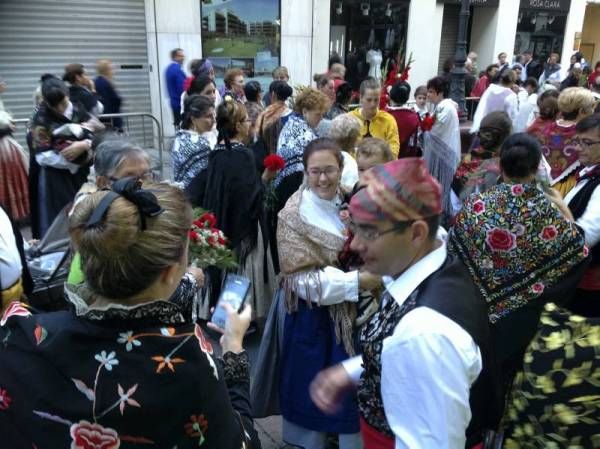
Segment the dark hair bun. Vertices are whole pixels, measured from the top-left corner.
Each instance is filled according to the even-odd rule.
[[[269,92],[274,93],[278,100],[282,101],[286,100],[293,95],[293,90],[289,84],[284,81],[278,80],[271,83],[269,88]]]

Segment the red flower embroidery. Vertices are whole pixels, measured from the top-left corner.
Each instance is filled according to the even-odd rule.
[[[70,433],[72,440],[71,449],[118,449],[120,445],[119,437],[116,431],[109,428],[105,428],[98,424],[93,424],[87,421],[83,420],[78,423],[70,426]]]
[[[27,317],[32,315],[27,309],[25,305],[17,301],[15,301],[10,303],[8,307],[5,311],[0,321],[0,326],[4,326],[9,318],[12,316],[18,316]]]
[[[481,213],[485,212],[486,206],[485,208],[485,203],[481,200],[477,200],[473,205],[473,210],[476,215],[480,215]]]
[[[559,233],[554,225],[550,225],[545,227],[544,228],[540,234],[540,236],[543,240],[547,241],[551,241],[555,239]]]
[[[271,154],[264,159],[263,163],[264,167],[270,171],[277,171],[282,170],[285,166],[285,160],[281,157],[275,154]]]
[[[199,415],[191,415],[189,423],[185,424],[185,428],[186,434],[190,437],[195,437],[193,438],[202,437],[206,432],[208,428],[208,423],[204,415],[203,414]]]
[[[0,388],[0,410],[6,410],[9,408],[10,404],[12,401],[12,399],[8,394],[7,390],[5,389]]]
[[[499,228],[494,228],[487,231],[486,236],[486,242],[490,248],[494,251],[507,252],[513,250],[516,246],[516,236],[508,230]]]
[[[543,283],[539,282],[536,282],[531,288],[532,292],[539,295],[540,294],[544,292],[545,286]]]
[[[522,195],[524,193],[524,189],[522,185],[520,184],[516,184],[511,187],[511,190],[513,194],[513,195],[518,196]]]

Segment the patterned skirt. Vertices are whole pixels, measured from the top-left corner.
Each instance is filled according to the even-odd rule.
[[[28,191],[28,161],[25,152],[15,139],[8,135],[0,138],[0,202],[9,212],[15,221],[22,220],[29,216],[30,209]]]

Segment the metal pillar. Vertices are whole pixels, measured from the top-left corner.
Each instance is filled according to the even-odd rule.
[[[465,94],[465,64],[467,57],[467,29],[470,12],[470,0],[461,0],[461,9],[459,17],[459,29],[454,58],[454,67],[451,72],[451,76],[450,97],[457,103],[460,117],[460,121],[465,121],[467,116]]]

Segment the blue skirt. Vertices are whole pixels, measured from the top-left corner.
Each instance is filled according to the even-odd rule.
[[[323,414],[310,399],[309,386],[320,371],[341,362],[349,357],[342,344],[336,343],[335,330],[327,307],[319,307],[315,305],[310,309],[303,300],[299,300],[297,313],[286,314],[282,349],[280,395],[280,406],[283,417],[287,420],[307,429],[315,431],[346,434],[359,432],[359,417],[355,393],[348,393],[343,399],[339,413],[332,415]]]

